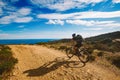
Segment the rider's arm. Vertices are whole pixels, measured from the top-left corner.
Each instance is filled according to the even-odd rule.
[[[81,41],[83,47],[85,40],[82,36],[81,39],[82,43]]]
[[[74,46],[75,44],[75,40],[73,39],[71,39],[71,46]]]

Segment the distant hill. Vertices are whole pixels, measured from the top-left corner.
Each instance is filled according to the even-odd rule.
[[[67,39],[62,39],[53,41],[47,42],[50,43],[63,43],[70,42],[72,40],[70,39],[69,39],[65,38]]]
[[[120,31],[115,31],[117,32],[114,32],[103,34],[97,36],[86,38],[84,39],[87,41],[98,41],[108,39],[112,40],[116,39],[120,39]],[[63,39],[47,42],[50,43],[64,43],[72,41],[71,40],[71,38],[66,39],[68,38],[64,39]]]
[[[112,40],[116,39],[120,39],[120,31],[115,31],[117,32],[114,32],[103,34],[96,36],[87,38],[84,40],[91,41],[97,41],[107,39],[111,39]]]

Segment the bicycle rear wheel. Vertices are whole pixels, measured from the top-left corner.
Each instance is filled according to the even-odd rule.
[[[85,50],[81,50],[83,51],[80,51],[78,57],[80,61],[84,63],[88,62],[90,57],[89,53]]]
[[[72,49],[73,48],[70,48],[66,50],[66,55],[67,55],[69,59],[73,57],[74,56],[73,52],[74,53]]]

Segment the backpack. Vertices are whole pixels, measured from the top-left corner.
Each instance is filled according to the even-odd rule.
[[[77,35],[76,37],[76,41],[77,43],[81,43],[83,40],[82,36],[81,35]]]

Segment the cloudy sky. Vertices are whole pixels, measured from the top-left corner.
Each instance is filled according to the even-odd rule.
[[[120,31],[120,0],[0,0],[0,39],[27,39],[46,38],[70,38],[72,33],[75,33],[83,35],[83,37],[95,36],[96,35],[110,32],[119,31]]]

